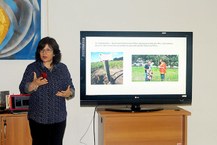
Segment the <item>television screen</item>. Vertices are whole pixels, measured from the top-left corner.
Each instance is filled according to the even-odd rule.
[[[191,104],[192,98],[192,32],[145,32],[123,31],[80,31],[80,40],[81,44],[80,51],[80,100],[81,106],[109,105],[124,104],[136,105],[149,104]]]

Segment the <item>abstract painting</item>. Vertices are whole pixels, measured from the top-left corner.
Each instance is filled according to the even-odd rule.
[[[41,0],[0,0],[0,59],[2,60],[6,60],[21,59],[19,60],[28,59],[34,59],[35,57],[35,51],[38,43],[41,38]]]

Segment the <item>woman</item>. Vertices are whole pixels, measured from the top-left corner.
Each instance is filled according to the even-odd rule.
[[[35,62],[28,65],[25,71],[21,82],[19,87],[21,94],[31,94],[29,102],[28,118],[31,132],[32,140],[32,145],[62,145],[62,142],[65,130],[66,124],[66,116],[67,116],[65,99],[71,99],[74,95],[74,86],[68,69],[66,65],[60,62],[61,60],[61,53],[58,45],[55,39],[48,37],[44,37],[46,38],[41,39],[38,45],[35,55]]]

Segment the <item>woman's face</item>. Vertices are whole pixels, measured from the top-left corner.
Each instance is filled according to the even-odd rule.
[[[53,60],[54,52],[53,54],[53,49],[50,47],[49,46],[47,43],[44,48],[40,51],[40,57],[43,63],[50,63],[51,64]]]

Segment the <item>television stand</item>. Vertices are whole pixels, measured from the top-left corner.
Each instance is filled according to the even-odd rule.
[[[117,107],[107,108],[104,110],[108,111],[123,112],[150,112],[163,110],[163,108],[161,107],[156,106],[148,107],[141,107],[140,105],[136,105],[134,104],[130,107],[120,107],[119,108]]]
[[[127,112],[119,112],[107,111],[98,109],[98,141],[100,145],[187,145],[187,118],[191,113],[187,111],[180,108],[176,109],[169,109],[165,108],[165,109],[161,111],[147,112],[133,112],[135,113]]]

